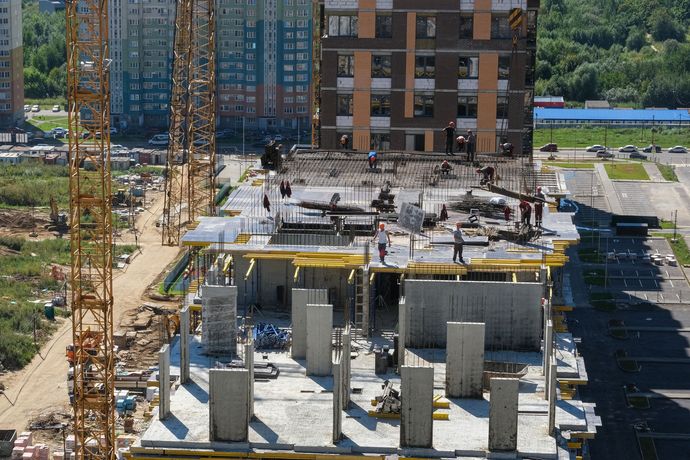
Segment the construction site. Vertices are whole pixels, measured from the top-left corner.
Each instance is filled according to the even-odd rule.
[[[559,212],[561,200],[569,195],[562,175],[504,144],[480,149],[468,159],[431,152],[328,150],[320,146],[320,41],[323,30],[323,4],[314,1],[314,95],[312,148],[283,152],[271,142],[261,158],[245,170],[222,205],[219,201],[215,137],[215,3],[206,0],[177,1],[169,136],[164,194],[143,221],[134,216],[134,188],[112,191],[110,164],[109,60],[107,54],[107,3],[67,1],[70,213],[62,216],[51,202],[51,220],[70,236],[69,307],[71,311],[71,337],[50,344],[66,344],[66,378],[57,387],[68,396],[74,416],[41,421],[35,429],[60,432],[63,440],[53,453],[29,432],[1,431],[0,453],[16,460],[138,460],[222,457],[242,458],[322,459],[332,457],[581,459],[601,423],[592,405],[579,399],[578,386],[588,384],[587,370],[564,316],[572,307],[564,274],[567,248],[580,240],[570,212]],[[153,250],[140,256],[165,273],[153,273],[141,264],[113,280],[113,204],[130,208],[131,225],[144,225],[142,246]],[[513,54],[526,35],[520,8],[511,9]],[[147,295],[163,303],[140,302],[159,282],[163,293]],[[77,136],[83,130],[95,135]]]

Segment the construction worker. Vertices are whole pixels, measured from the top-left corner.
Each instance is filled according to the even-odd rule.
[[[512,144],[512,143],[507,142],[501,145],[503,152],[503,154],[512,157],[513,155],[514,147]]]
[[[460,257],[459,258],[459,262],[464,264],[465,262],[463,258],[463,254],[464,236],[462,230],[462,224],[458,221],[456,224],[456,229],[453,233],[454,247],[453,258],[453,262],[456,262],[456,258]]]
[[[370,151],[368,155],[369,168],[374,170],[377,166],[377,152],[375,151]]]
[[[372,241],[378,241],[378,248],[380,260],[381,264],[385,263],[385,255],[387,254],[386,247],[391,245],[391,241],[389,233],[385,229],[385,224],[380,222],[379,228]]]
[[[491,166],[486,166],[475,171],[479,174],[482,174],[482,178],[480,180],[480,185],[485,185],[489,183],[493,183],[495,175],[495,169]]]
[[[447,209],[446,204],[443,204],[440,213],[439,221],[444,221],[448,220],[448,213]]]
[[[444,175],[448,175],[453,168],[452,167],[448,162],[447,160],[444,160],[441,165],[441,173]]]
[[[348,150],[349,142],[349,138],[347,134],[343,134],[340,139],[340,145],[343,150]]]
[[[508,221],[509,223],[511,216],[511,212],[512,212],[509,206],[507,205],[505,205],[503,209],[504,217],[507,223]]]
[[[285,192],[287,197],[290,198],[291,198],[292,193],[291,186],[289,180],[286,180],[285,187]]]
[[[524,224],[531,225],[531,213],[532,209],[530,203],[525,200],[521,200],[519,206],[521,214],[521,223]]]
[[[456,139],[456,143],[458,150],[458,152],[462,152],[466,144],[465,139],[463,136],[458,136]]]
[[[476,138],[472,131],[468,128],[466,138],[466,144],[467,148],[468,162],[475,162],[475,156]]]
[[[534,205],[535,213],[535,223],[537,227],[541,227],[542,221],[544,201],[545,201],[545,196],[542,192],[542,187],[538,187],[535,196],[536,200]]]
[[[285,181],[283,180],[282,179],[279,188],[281,196],[281,199],[284,199],[286,195]]]
[[[446,127],[442,130],[445,134],[446,138],[445,151],[446,155],[453,155],[453,143],[455,139],[455,122],[450,121]]]
[[[264,194],[263,201],[263,205],[264,209],[266,209],[269,214],[270,212],[270,201],[267,195],[268,194]]]

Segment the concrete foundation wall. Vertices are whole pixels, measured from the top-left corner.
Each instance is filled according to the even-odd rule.
[[[446,394],[450,397],[473,398],[482,398],[482,389],[484,362],[484,346],[485,324],[479,323],[448,322],[447,328],[446,373]]]
[[[307,304],[328,304],[328,292],[324,289],[297,289],[293,288],[291,291],[292,303],[292,336],[291,355],[293,359],[305,359],[307,347],[307,323],[306,308]]]
[[[307,375],[324,376],[331,375],[332,353],[332,329],[333,305],[318,305],[308,304],[306,308],[307,341],[306,360],[306,365]]]
[[[490,388],[489,441],[488,439],[489,450],[510,451],[517,450],[518,409],[519,379],[511,378],[492,378]]]
[[[248,438],[249,413],[248,400],[249,373],[247,369],[209,369],[209,393],[210,441],[247,442]]]
[[[203,285],[201,289],[202,309],[202,344],[206,353],[214,355],[236,355],[237,349],[236,339],[237,335],[237,286],[223,286]]]
[[[431,448],[433,443],[433,399],[434,371],[433,367],[401,366],[401,400],[400,447],[409,447]]]
[[[446,347],[446,322],[485,322],[485,347],[490,348],[539,351],[541,342],[541,302],[542,287],[541,283],[516,283],[473,281],[447,281],[405,280],[405,318],[406,330],[404,341],[405,347]]]

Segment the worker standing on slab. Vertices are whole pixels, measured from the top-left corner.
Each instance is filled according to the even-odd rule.
[[[511,216],[511,211],[510,207],[506,204],[503,209],[504,217],[507,223],[508,221],[509,223]]]
[[[348,150],[349,142],[349,138],[347,134],[343,134],[340,139],[340,145],[343,150]]]
[[[441,169],[441,173],[444,175],[449,175],[450,171],[453,169],[452,167],[447,160],[445,160],[442,162]]]
[[[368,155],[369,168],[374,170],[377,166],[377,152],[375,151],[370,151]]]
[[[455,122],[450,121],[446,127],[442,130],[446,137],[445,151],[446,155],[453,155],[453,143],[455,139]]]
[[[460,257],[459,258],[459,262],[464,264],[465,262],[463,258],[464,235],[461,228],[462,224],[458,221],[456,224],[456,229],[453,233],[454,245],[453,262],[456,262],[456,258]]]
[[[469,128],[467,131],[466,139],[468,162],[475,162],[475,156],[476,138],[472,131]]]
[[[378,241],[378,248],[380,260],[381,264],[385,263],[385,256],[387,253],[386,248],[391,245],[390,235],[385,229],[385,224],[380,222],[378,231],[374,237],[373,241]]]
[[[264,194],[263,201],[263,205],[264,209],[266,209],[269,214],[270,212],[270,201],[267,195],[268,194]]]
[[[534,205],[535,213],[535,222],[537,227],[541,227],[542,224],[543,208],[545,200],[545,196],[542,192],[542,187],[537,187],[537,191],[535,195],[536,200]]]
[[[514,147],[511,143],[507,142],[501,145],[503,152],[503,154],[508,156],[511,157],[513,156]]]
[[[521,223],[524,224],[531,225],[531,213],[532,209],[530,204],[525,200],[521,200],[519,206],[521,214]]]
[[[440,213],[439,221],[444,221],[448,220],[448,213],[447,209],[446,204],[443,204]]]
[[[456,139],[456,143],[458,151],[458,152],[462,152],[465,147],[466,144],[465,137],[461,136],[458,136]]]
[[[489,183],[493,183],[495,176],[495,169],[491,166],[486,166],[475,171],[479,174],[482,174],[482,178],[480,180],[480,185],[483,186]]]

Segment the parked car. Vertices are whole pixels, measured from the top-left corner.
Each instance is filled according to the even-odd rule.
[[[275,134],[274,140],[277,142],[282,142],[284,139],[282,135],[278,134],[276,136]]]
[[[112,135],[116,135],[118,133],[118,129],[115,127],[110,127],[110,134]]]
[[[650,145],[642,149],[643,152],[648,153],[661,153],[662,149],[659,145]]]
[[[683,146],[682,146],[678,145],[680,146],[675,146],[671,148],[669,148],[668,152],[671,153],[688,153],[688,149]]]
[[[167,146],[169,141],[169,136],[166,132],[166,134],[160,134],[154,135],[150,140],[149,138],[148,144],[154,146]]]
[[[609,150],[607,149],[602,149],[596,152],[596,157],[599,158],[605,159],[614,158],[615,154]]]
[[[547,143],[539,149],[539,151],[544,152],[557,152],[558,150],[557,144],[553,143]]]
[[[60,105],[58,104],[54,104],[52,108],[52,112],[60,112],[61,108],[60,110]]]
[[[629,154],[629,157],[630,159],[634,159],[647,160],[647,155],[638,151],[634,151]]]
[[[597,152],[601,150],[605,150],[606,148],[605,146],[597,144],[591,146],[588,146],[586,149],[587,152]]]
[[[221,138],[225,138],[233,136],[235,134],[234,131],[230,130],[222,130],[216,132],[216,138],[220,139]]]
[[[634,152],[638,152],[638,148],[636,146],[632,145],[625,145],[627,146],[620,147],[618,150],[619,152],[630,153]]]
[[[24,105],[24,112],[30,112],[31,110],[31,106],[29,105]]]
[[[32,106],[31,111],[34,112],[39,112],[40,110],[40,106],[36,104]]]

